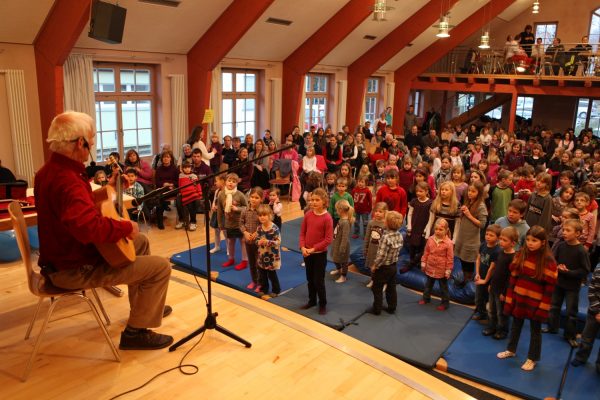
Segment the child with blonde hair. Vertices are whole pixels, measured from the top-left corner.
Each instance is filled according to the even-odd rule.
[[[240,228],[241,224],[241,215],[249,203],[243,193],[237,190],[237,185],[239,181],[238,175],[234,173],[229,173],[226,177],[225,187],[223,191],[219,196],[217,212],[217,219],[220,229],[226,231],[227,243],[227,251],[229,258],[222,266],[227,268],[235,264],[235,244],[236,240],[240,241],[242,256],[242,262],[235,267],[245,268],[247,265],[247,257],[243,234]]]
[[[454,255],[453,244],[449,237],[449,225],[446,219],[438,218],[434,225],[434,234],[430,236],[426,244],[424,253],[421,262],[422,271],[428,276],[423,294],[423,298],[418,303],[422,305],[431,302],[431,291],[436,280],[438,281],[441,291],[441,304],[436,308],[441,311],[445,311],[449,305],[449,301],[448,280],[451,275],[453,267],[453,259]]]
[[[451,182],[444,182],[439,186],[438,195],[433,202],[430,210],[429,221],[425,230],[425,237],[428,238],[433,232],[433,226],[435,221],[440,218],[445,219],[448,223],[450,238],[454,238],[457,233],[460,213],[459,204],[455,192],[455,185]]]
[[[386,230],[380,241],[375,259],[370,267],[373,281],[372,290],[374,298],[373,307],[367,311],[378,316],[381,313],[383,298],[382,294],[385,286],[386,301],[388,306],[386,311],[391,314],[395,312],[397,305],[397,297],[395,277],[396,275],[396,266],[403,242],[401,234],[398,231],[402,224],[403,220],[403,216],[399,213],[395,211],[389,211],[385,217],[385,224]]]
[[[276,297],[281,291],[280,283],[277,275],[277,271],[281,266],[280,248],[281,240],[280,232],[276,224],[272,221],[273,217],[273,212],[270,206],[265,204],[260,204],[257,209],[258,220],[260,224],[257,229],[256,234],[256,244],[258,248],[258,253],[257,262],[261,292],[268,297]],[[270,281],[272,291],[269,291],[269,283]]]
[[[332,251],[332,259],[335,264],[336,268],[329,273],[333,276],[339,275],[336,281],[338,283],[344,283],[347,279],[350,251],[350,230],[354,220],[354,209],[347,200],[343,199],[336,202],[335,207],[339,219],[334,229],[333,236]]]

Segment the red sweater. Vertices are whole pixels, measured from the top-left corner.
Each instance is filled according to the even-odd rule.
[[[186,186],[198,180],[198,177],[194,174],[184,175],[182,172],[179,176],[179,184],[181,196],[181,201],[184,206],[191,203],[196,200],[200,199],[202,194],[201,187],[199,183],[194,185]]]
[[[57,153],[52,153],[50,159],[35,176],[35,195],[38,218],[38,226],[40,249],[39,266],[50,265],[58,270],[75,269],[85,265],[96,265],[104,261],[93,243],[115,243],[132,232],[132,224],[128,221],[118,221],[102,216],[95,205],[91,188],[86,176],[83,164]]]
[[[399,212],[404,216],[408,215],[407,214],[408,205],[406,192],[402,188],[398,186],[394,189],[390,189],[388,185],[384,184],[377,192],[376,197],[376,202],[383,202],[387,203],[389,211],[395,211]]]
[[[331,215],[325,211],[322,215],[317,215],[310,209],[305,215],[301,225],[299,245],[306,248],[314,248],[316,252],[325,252],[333,240],[333,221]]]
[[[509,268],[511,273],[505,301],[504,313],[522,319],[528,319],[543,322],[547,320],[554,288],[557,281],[557,266],[555,261],[551,258],[546,261],[546,267],[540,280],[535,277],[536,254],[529,256],[525,261],[521,272],[519,270],[518,265],[513,261]]]
[[[363,188],[355,187],[352,191],[355,212],[358,214],[370,214],[372,210],[372,195],[371,190],[367,187]]]
[[[409,191],[414,182],[414,172],[412,169],[407,171],[407,170],[403,168],[399,170],[399,172],[398,185],[402,188],[403,188],[405,192]]]

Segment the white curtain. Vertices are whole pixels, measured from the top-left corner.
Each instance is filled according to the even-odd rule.
[[[274,138],[282,123],[282,78],[274,78],[270,80],[271,86],[271,112],[270,129]]]
[[[301,97],[299,107],[300,113],[299,111],[299,116],[298,125],[302,133],[304,130],[305,119],[306,107],[306,75],[302,78]],[[283,127],[283,132],[280,133],[281,137],[285,133],[289,133],[292,131],[292,127]],[[311,123],[308,124],[311,125]]]
[[[386,86],[386,93],[385,106],[383,107],[389,107],[387,106],[393,107],[395,90],[395,83],[393,82],[388,82]],[[392,110],[395,111],[397,110]]]
[[[85,54],[71,54],[66,60],[63,67],[64,89],[64,109],[81,112],[87,114],[95,120],[96,116],[93,77],[93,60],[91,55]],[[91,150],[92,158],[96,156],[95,145]]]
[[[337,128],[333,131],[340,131],[342,126],[346,124],[345,120],[346,118],[347,89],[347,80],[341,80],[337,82],[336,88],[337,110]],[[350,127],[352,132],[355,127]]]
[[[15,173],[17,177],[27,180],[29,187],[33,185],[34,172],[32,151],[27,103],[24,70],[4,70],[0,72],[5,74],[6,88],[10,121],[12,144],[14,156],[15,168]]]
[[[171,120],[172,142],[172,149],[176,152],[180,151],[187,138],[188,133],[187,124],[186,88],[185,76],[181,74],[168,75],[171,83],[170,87],[171,91]]]
[[[214,117],[213,121],[209,126],[208,139],[210,136],[213,132],[216,132],[222,140],[222,131],[221,127],[222,115],[221,107],[222,103],[222,94],[221,87],[222,83],[221,72],[221,67],[217,66],[212,70],[211,89],[210,103],[210,107],[213,111],[213,115]]]

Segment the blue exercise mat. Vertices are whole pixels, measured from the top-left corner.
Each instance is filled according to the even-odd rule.
[[[283,223],[282,228],[282,241],[281,243],[282,247],[288,248],[292,250],[300,252],[299,241],[301,224],[303,218],[299,218]],[[360,238],[354,239],[350,238],[350,251],[353,252],[358,250],[362,251],[363,245],[363,236],[358,237]],[[328,260],[331,261],[330,250],[328,253]],[[361,230],[362,233],[362,227]]]
[[[474,304],[475,286],[473,282],[469,282],[463,287],[457,287],[454,282],[463,282],[463,276],[461,264],[459,259],[455,257],[451,280],[449,282],[449,292],[451,300],[463,304]],[[406,287],[422,292],[424,289],[426,278],[425,274],[418,268],[414,268],[405,273],[397,273],[396,278],[396,282]],[[362,248],[358,248],[353,251],[350,256],[351,262],[358,268],[361,273],[367,274],[371,273],[365,264]],[[397,266],[398,271],[409,261],[409,253],[405,246],[401,251]],[[436,295],[440,295],[439,286],[436,282],[433,292]]]
[[[567,400],[579,400],[600,399],[600,375],[596,370],[595,364],[600,346],[600,340],[596,340],[591,354],[586,364],[578,367],[569,366],[565,382],[562,389],[561,398]],[[575,352],[572,354],[574,359]]]
[[[370,289],[365,286],[369,278],[358,274],[348,274],[348,280],[344,283],[335,283],[336,276],[332,276],[326,271],[325,281],[327,297],[327,315],[318,315],[318,307],[313,307],[307,310],[301,310],[300,307],[308,302],[308,293],[307,282],[282,295],[270,300],[273,303],[317,321],[335,329],[340,330],[357,319],[372,303],[372,293]],[[329,264],[328,271],[334,268],[333,265]]]
[[[468,307],[453,304],[445,311],[436,310],[440,300],[432,299],[432,303],[425,305],[419,305],[420,295],[399,285],[397,286],[398,302],[396,313],[391,315],[384,311],[378,316],[366,313],[342,331],[353,337],[414,365],[427,368],[433,368],[440,357],[463,328],[474,312]]]
[[[481,332],[485,326],[475,321],[470,321],[450,346],[443,356],[450,372],[518,396],[530,399],[543,399],[547,397],[556,397],[559,391],[562,375],[570,356],[571,348],[563,338],[557,335],[543,334],[542,339],[542,355],[534,370],[529,372],[521,370],[521,365],[526,361],[529,343],[530,331],[528,320],[523,327],[516,357],[505,359],[498,359],[496,354],[506,349],[508,340],[495,340],[490,337],[483,336]]]
[[[249,268],[239,271],[235,270],[234,266],[224,268],[221,265],[228,259],[225,249],[219,252],[211,255],[211,270],[219,272],[217,282],[221,283],[239,290],[254,295],[258,294],[246,288],[251,279]],[[282,250],[281,254],[282,260],[282,266],[278,273],[281,289],[285,291],[300,285],[306,281],[305,268],[301,266],[303,259],[302,254],[292,251],[286,251]],[[179,269],[185,272],[195,273],[206,276],[206,262],[205,247],[203,246],[192,249],[192,266],[189,262],[189,255],[188,251],[175,254],[171,257],[171,261]],[[237,245],[235,259],[238,264],[241,260],[241,249]],[[224,241],[220,247],[224,249]]]

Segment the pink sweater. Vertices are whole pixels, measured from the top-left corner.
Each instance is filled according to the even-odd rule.
[[[453,261],[454,253],[452,241],[447,237],[438,243],[432,234],[427,241],[421,262],[425,273],[428,276],[436,279],[445,277],[446,271],[452,271],[453,267]]]
[[[312,210],[306,213],[301,225],[299,245],[306,248],[314,248],[316,252],[326,252],[333,239],[333,221],[331,215],[326,212],[320,215],[316,215]]]

